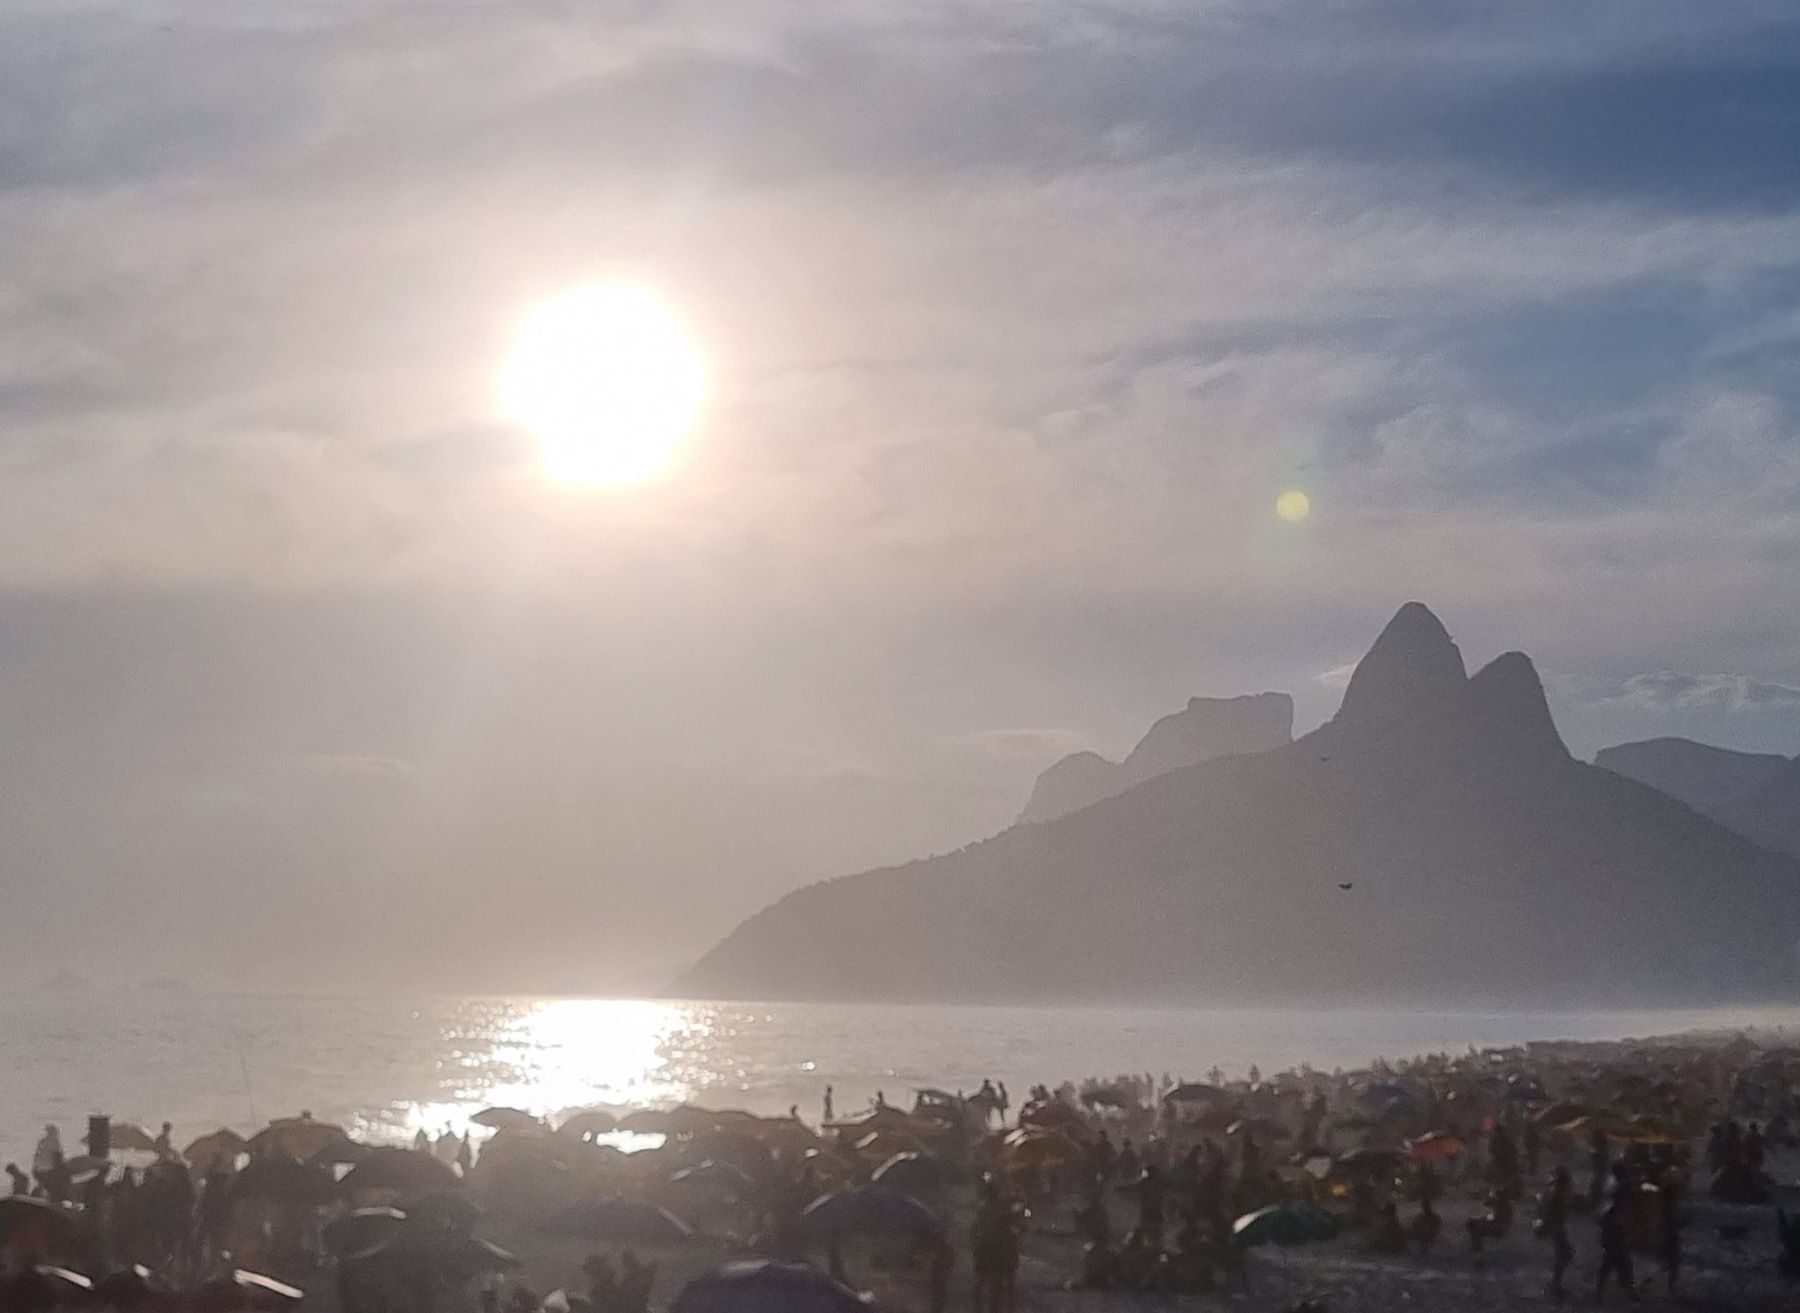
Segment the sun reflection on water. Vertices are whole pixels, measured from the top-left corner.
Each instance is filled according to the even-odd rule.
[[[645,1000],[564,1000],[499,1003],[471,1010],[464,1025],[443,1028],[442,1098],[397,1106],[387,1128],[410,1136],[420,1129],[434,1135],[447,1128],[458,1134],[470,1129],[470,1117],[488,1106],[509,1106],[552,1117],[568,1110],[598,1106],[656,1106],[682,1101],[693,1093],[692,1072],[682,1056],[709,1036],[713,1021],[699,1009]]]

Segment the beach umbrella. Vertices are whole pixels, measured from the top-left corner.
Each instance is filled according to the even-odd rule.
[[[373,1146],[365,1145],[345,1137],[327,1144],[307,1159],[308,1165],[319,1167],[338,1165],[353,1165],[359,1162],[371,1152]]]
[[[304,1300],[304,1291],[265,1275],[242,1269],[235,1269],[224,1275],[207,1281],[193,1292],[192,1307],[199,1313],[283,1313]]]
[[[1183,1118],[1182,1124],[1185,1128],[1213,1133],[1224,1133],[1240,1119],[1231,1104],[1200,1104],[1197,1112]]]
[[[618,1129],[639,1133],[659,1133],[678,1136],[691,1136],[718,1127],[722,1121],[731,1119],[732,1114],[715,1112],[690,1104],[682,1104],[666,1110],[642,1109],[624,1115],[618,1122]]]
[[[230,1129],[221,1129],[198,1138],[189,1144],[182,1155],[193,1167],[204,1172],[215,1168],[230,1169],[238,1156],[247,1150],[247,1140]]]
[[[1358,1095],[1359,1100],[1367,1106],[1381,1108],[1395,1098],[1411,1099],[1411,1092],[1406,1086],[1396,1082],[1377,1082],[1369,1085]]]
[[[672,1134],[670,1117],[667,1111],[655,1109],[637,1109],[618,1117],[616,1121],[616,1129],[637,1134]]]
[[[765,1261],[730,1263],[717,1271],[690,1281],[671,1304],[669,1313],[869,1313],[869,1301],[814,1267]]]
[[[305,1162],[331,1143],[348,1138],[343,1128],[334,1124],[316,1121],[308,1115],[295,1118],[277,1119],[251,1138],[245,1147],[254,1156],[283,1155],[297,1162]]]
[[[857,1153],[868,1160],[883,1161],[898,1153],[923,1151],[923,1143],[915,1137],[884,1129],[876,1129],[868,1132],[855,1140],[852,1146]]]
[[[836,1241],[851,1235],[937,1235],[943,1231],[942,1222],[934,1211],[917,1199],[901,1191],[879,1185],[870,1185],[819,1196],[801,1214],[801,1225],[805,1234],[814,1239]]]
[[[1233,1101],[1233,1096],[1219,1086],[1203,1083],[1194,1082],[1179,1084],[1162,1097],[1165,1103],[1196,1104],[1229,1103]]]
[[[29,1313],[56,1308],[91,1307],[97,1302],[92,1281],[84,1275],[67,1268],[49,1265],[38,1265],[23,1269],[5,1281],[2,1287],[5,1306],[14,1313]]]
[[[882,1106],[860,1117],[840,1119],[826,1123],[826,1128],[854,1137],[858,1135],[880,1130],[922,1139],[930,1139],[942,1134],[945,1128],[941,1123],[931,1119],[914,1116],[892,1106]]]
[[[682,1155],[690,1164],[708,1160],[730,1163],[753,1175],[766,1175],[772,1167],[772,1156],[768,1146],[752,1135],[742,1131],[720,1129],[699,1134],[681,1146]]]
[[[95,1176],[105,1177],[111,1170],[114,1164],[107,1158],[88,1155],[84,1155],[64,1160],[63,1167],[71,1183],[81,1183]]]
[[[1087,1129],[1086,1121],[1073,1106],[1056,1099],[1028,1104],[1022,1109],[1018,1120],[1020,1126],[1056,1130],[1069,1134],[1083,1134]]]
[[[945,1162],[928,1154],[909,1152],[894,1155],[878,1167],[871,1175],[871,1183],[911,1193],[937,1189],[949,1183],[952,1171]]]
[[[1579,1103],[1564,1100],[1560,1100],[1549,1104],[1534,1114],[1534,1120],[1541,1125],[1555,1127],[1588,1115],[1591,1109]]]
[[[450,1230],[471,1231],[485,1216],[483,1208],[472,1199],[467,1191],[459,1187],[431,1191],[408,1198],[405,1210],[408,1220],[413,1224]]]
[[[667,1210],[647,1200],[616,1196],[587,1201],[561,1210],[549,1219],[546,1227],[554,1233],[587,1239],[654,1244],[676,1244],[693,1236],[693,1227]]]
[[[332,1180],[320,1171],[288,1158],[271,1157],[255,1159],[229,1180],[229,1197],[234,1203],[257,1198],[304,1206],[319,1206],[329,1201],[336,1191]]]
[[[1447,1131],[1432,1131],[1418,1137],[1409,1143],[1413,1156],[1423,1162],[1444,1162],[1464,1154],[1468,1148],[1462,1137]]]
[[[113,1122],[110,1127],[110,1147],[115,1150],[124,1151],[155,1152],[157,1148],[155,1138],[140,1125],[130,1122]]]
[[[102,1305],[129,1313],[168,1306],[173,1302],[175,1287],[167,1278],[142,1264],[112,1272],[93,1285],[94,1294]]]
[[[544,1122],[533,1114],[513,1107],[490,1107],[474,1114],[470,1119],[471,1123],[499,1131],[528,1134],[543,1132],[546,1128]]]
[[[497,1273],[520,1267],[520,1260],[510,1252],[489,1242],[465,1233],[408,1224],[370,1248],[348,1255],[344,1261],[353,1265],[389,1266],[400,1269],[423,1270],[465,1281],[485,1273]]]
[[[322,1234],[328,1248],[340,1256],[370,1249],[379,1245],[396,1233],[408,1221],[406,1213],[391,1207],[374,1206],[357,1209],[336,1218],[325,1225]]]
[[[1395,1172],[1407,1160],[1407,1154],[1395,1149],[1365,1147],[1347,1151],[1336,1158],[1336,1170],[1345,1175],[1352,1175]]]
[[[575,1138],[582,1138],[607,1134],[619,1129],[619,1118],[613,1113],[598,1108],[575,1112],[557,1127],[557,1133]]]
[[[1272,1205],[1236,1218],[1233,1227],[1233,1240],[1244,1248],[1270,1244],[1285,1246],[1302,1244],[1329,1238],[1335,1230],[1335,1222],[1330,1215],[1320,1210],[1294,1205]]]
[[[1058,1131],[1014,1130],[1006,1136],[1002,1144],[1002,1150],[1010,1170],[1057,1169],[1079,1165],[1087,1160],[1087,1152],[1083,1146]]]
[[[342,1186],[347,1195],[378,1190],[393,1191],[403,1195],[457,1188],[459,1180],[451,1166],[432,1155],[414,1150],[394,1147],[371,1148],[343,1179]]]
[[[34,1231],[48,1243],[65,1238],[77,1228],[79,1215],[67,1207],[40,1197],[14,1194],[0,1196],[0,1242],[10,1243],[15,1234]]]
[[[743,1129],[744,1134],[753,1136],[773,1150],[792,1154],[819,1147],[820,1139],[816,1133],[795,1118],[767,1118]]]
[[[1613,1137],[1628,1143],[1643,1145],[1679,1145],[1685,1143],[1689,1137],[1681,1127],[1671,1122],[1646,1114],[1637,1114],[1612,1130]]]
[[[1266,1118],[1251,1117],[1235,1120],[1226,1127],[1225,1134],[1236,1139],[1245,1136],[1260,1137],[1266,1139],[1288,1139],[1288,1133],[1283,1126]]]
[[[676,1171],[668,1177],[670,1184],[711,1187],[723,1190],[740,1198],[745,1198],[756,1193],[756,1184],[749,1174],[733,1164],[708,1159],[694,1166]]]

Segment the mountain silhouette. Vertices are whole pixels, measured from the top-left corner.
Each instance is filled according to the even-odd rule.
[[[1781,755],[1735,751],[1675,736],[1616,745],[1599,751],[1594,764],[1644,783],[1688,804],[1696,810],[1735,827],[1741,807],[1747,799],[1791,763]]]
[[[1051,820],[1120,793],[1158,775],[1226,755],[1265,751],[1292,741],[1293,701],[1286,693],[1266,693],[1222,699],[1191,697],[1184,710],[1159,719],[1123,762],[1112,762],[1093,752],[1079,752],[1063,758],[1040,774],[1019,820],[1027,823]]]
[[[1020,826],[951,854],[809,886],[753,916],[701,959],[676,986],[689,996],[977,1000],[1161,1000],[1210,1003],[1355,1002],[1647,1004],[1793,996],[1800,987],[1800,862],[1771,853],[1655,789],[1570,757],[1554,725],[1530,659],[1509,652],[1468,678],[1458,647],[1427,607],[1411,602],[1395,615],[1357,667],[1335,718],[1292,744],[1177,768],[1054,821]]]
[[[1719,815],[1728,825],[1762,845],[1791,856],[1800,857],[1800,759],[1788,761],[1753,788],[1729,803]]]

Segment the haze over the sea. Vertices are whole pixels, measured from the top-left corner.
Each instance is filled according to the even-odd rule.
[[[1795,429],[1800,331],[1800,13],[1791,2],[1424,5],[1402,1],[803,4],[788,0],[653,5],[25,1],[0,20],[0,878],[0,982],[30,986],[66,967],[115,985],[160,975],[245,987],[641,993],[663,987],[759,907],[814,881],[954,850],[1009,826],[1043,767],[1081,748],[1115,760],[1189,697],[1287,692],[1301,734],[1336,711],[1351,664],[1402,601],[1426,598],[1477,666],[1513,647],[1530,653],[1573,755],[1669,733],[1791,757],[1800,747],[1800,450]],[[499,381],[534,316],[577,289],[616,278],[651,290],[666,350],[599,399],[652,378],[661,464],[630,486],[579,486],[550,455],[568,378],[501,406]]]

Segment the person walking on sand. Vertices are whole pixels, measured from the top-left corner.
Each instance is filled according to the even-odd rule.
[[[980,1202],[972,1228],[972,1263],[974,1274],[973,1296],[975,1313],[1011,1313],[1014,1306],[1019,1249],[1016,1215],[1011,1204],[990,1177],[982,1183]]]
[[[1616,1276],[1620,1286],[1629,1298],[1635,1298],[1634,1274],[1627,1229],[1627,1199],[1622,1192],[1617,1192],[1599,1217],[1600,1263],[1596,1279],[1595,1303],[1603,1301],[1609,1277]]]
[[[1564,1278],[1574,1253],[1568,1234],[1568,1221],[1572,1180],[1567,1168],[1559,1165],[1553,1173],[1551,1188],[1542,1201],[1536,1234],[1552,1244],[1552,1271],[1549,1291],[1553,1298],[1560,1299],[1565,1295]]]
[[[53,1173],[60,1167],[64,1154],[59,1128],[53,1124],[47,1124],[34,1152],[33,1161],[33,1172],[41,1184],[47,1175]]]
[[[1674,1296],[1679,1279],[1682,1260],[1682,1220],[1680,1208],[1680,1185],[1672,1172],[1661,1181],[1659,1200],[1658,1241],[1659,1261],[1663,1271],[1668,1294]]]

